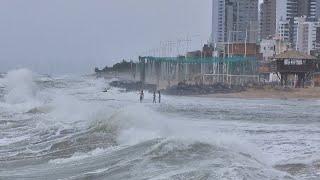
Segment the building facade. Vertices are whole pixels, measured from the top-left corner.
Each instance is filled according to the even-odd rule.
[[[225,21],[226,23],[225,14],[226,10],[225,12],[226,5],[225,0],[213,0],[212,17],[212,31],[211,38],[213,43],[224,42],[225,38]]]
[[[319,34],[320,22],[318,21],[312,21],[308,20],[306,16],[302,16],[304,17],[296,17],[294,21],[294,34],[294,38],[293,40],[295,49],[298,51],[309,54],[314,50],[318,50],[319,46],[318,42],[319,38]]]
[[[278,22],[277,29],[277,37],[278,37],[287,42],[290,44],[291,40],[291,25],[290,20],[282,20]]]
[[[305,16],[308,20],[309,21],[317,21],[320,16],[319,9],[320,11],[320,0],[282,0],[276,2],[276,30],[277,34],[281,37],[285,37],[283,38],[288,40],[294,48],[295,43],[294,42],[296,37],[295,36],[294,26],[295,22],[295,18]],[[288,33],[285,31],[289,30]]]
[[[276,0],[264,0],[260,7],[260,35],[261,39],[266,39],[275,35],[276,33]]]
[[[317,17],[317,11],[316,13],[317,7],[317,2],[319,5],[319,0],[297,0],[297,17],[306,16],[311,19],[315,20]]]
[[[262,58],[263,62],[269,62],[274,56],[282,53],[288,50],[288,46],[286,42],[278,38],[275,38],[271,39],[263,39],[260,43],[260,53],[262,54]]]
[[[213,0],[212,35],[212,43],[216,45],[219,44],[224,44],[228,42],[247,42],[252,43],[257,41],[259,32],[258,15],[258,0]]]
[[[315,0],[316,4],[315,6],[316,8],[315,12],[316,16],[316,19],[320,19],[320,0]]]

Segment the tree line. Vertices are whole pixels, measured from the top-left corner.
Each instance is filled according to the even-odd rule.
[[[130,72],[136,68],[137,64],[132,61],[121,60],[123,61],[122,62],[117,63],[113,65],[110,67],[106,66],[102,69],[100,70],[97,66],[94,71],[97,73],[101,73],[118,72]]]

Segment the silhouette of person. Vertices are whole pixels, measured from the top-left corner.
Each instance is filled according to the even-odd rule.
[[[140,95],[140,102],[141,104],[144,98],[144,94],[143,90],[141,90]]]
[[[156,103],[156,92],[154,90],[153,97],[153,103]]]
[[[158,94],[158,102],[161,103],[161,93],[159,89]]]

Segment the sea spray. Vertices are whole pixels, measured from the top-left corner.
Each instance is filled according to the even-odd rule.
[[[34,73],[27,69],[17,69],[19,70],[15,70],[8,72],[8,73],[5,77],[4,82],[5,88],[7,92],[4,97],[5,101],[8,103],[13,104],[17,104],[26,102],[31,100],[35,97],[37,90],[36,83],[35,85],[34,78]]]
[[[143,105],[138,104],[133,106],[128,106],[119,110],[113,114],[112,118],[112,122],[116,122],[118,128],[119,133],[117,139],[118,143],[123,144],[127,144],[131,145],[139,143],[145,141],[153,139],[165,137],[170,134],[165,118],[158,113]]]

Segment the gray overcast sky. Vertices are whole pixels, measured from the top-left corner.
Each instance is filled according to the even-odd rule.
[[[25,67],[40,73],[56,74],[67,73],[89,73],[95,65],[101,67],[111,64],[124,58],[134,58],[149,49],[160,47],[160,41],[174,40],[188,36],[201,35],[193,38],[192,49],[199,48],[201,43],[205,43],[210,38],[211,24],[211,0],[0,0],[0,72],[5,72],[12,69]]]

